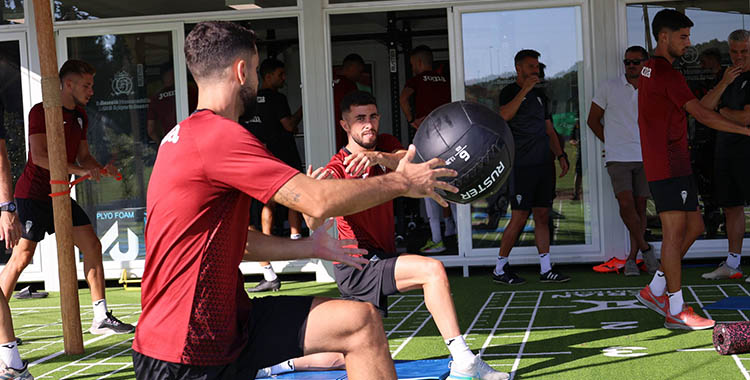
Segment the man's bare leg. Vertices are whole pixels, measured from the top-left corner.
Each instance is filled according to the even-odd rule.
[[[335,352],[342,353],[345,359],[348,378],[355,380],[381,380],[396,379],[395,369],[391,357],[381,318],[374,306],[368,303],[351,301],[324,299],[316,297],[313,302],[308,316],[304,344],[304,352],[305,356],[316,353],[325,352]]]
[[[34,252],[38,243],[21,237],[18,244],[13,248],[11,257],[0,273],[0,287],[1,287],[7,303],[12,295],[19,277],[25,268],[29,265],[32,260]]]

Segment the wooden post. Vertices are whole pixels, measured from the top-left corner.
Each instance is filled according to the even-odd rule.
[[[41,68],[43,103],[45,115],[49,162],[52,180],[69,182],[69,175],[67,171],[67,157],[63,123],[61,97],[61,85],[59,80],[55,41],[52,25],[51,3],[47,0],[33,0],[38,46]],[[71,355],[84,353],[80,315],[75,257],[73,248],[71,207],[70,196],[66,195],[53,197],[52,202],[57,243],[62,323],[65,353]],[[68,190],[68,185],[52,184],[52,193]]]

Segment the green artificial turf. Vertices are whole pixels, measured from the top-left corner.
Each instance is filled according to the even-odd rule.
[[[540,284],[535,266],[519,267],[519,274],[527,279],[526,285],[511,287],[491,283],[488,268],[471,268],[471,277],[463,278],[452,272],[450,279],[460,326],[471,348],[497,369],[509,372],[515,370],[516,379],[745,379],[743,372],[750,355],[722,356],[711,349],[711,330],[694,332],[672,331],[663,328],[663,318],[634,302],[633,294],[650,280],[650,276],[626,277],[622,275],[593,273],[589,266],[558,266],[560,270],[574,278],[567,284]],[[63,350],[58,293],[51,293],[48,299],[11,301],[16,334],[25,340],[19,348],[23,358],[35,363],[30,370],[39,379],[130,379],[134,378],[130,356],[133,335],[100,337],[84,333],[85,355],[70,356],[59,354]],[[390,297],[389,317],[384,321],[394,359],[410,360],[447,357],[448,352],[425,306],[420,291]],[[700,273],[711,269],[706,267],[684,268],[685,298],[696,310],[701,310],[697,300],[708,303],[730,295],[748,295],[746,283],[741,280],[711,282],[700,279]],[[135,323],[140,312],[138,291],[125,291],[120,288],[107,289],[108,306],[125,322]],[[322,284],[309,281],[292,281],[306,278],[301,276],[284,277],[282,290],[274,295],[298,295],[337,296],[335,284]],[[88,328],[92,314],[88,290],[80,290],[82,325]],[[725,321],[744,321],[750,312],[724,311],[711,313],[715,319]],[[597,306],[603,310],[583,312]]]

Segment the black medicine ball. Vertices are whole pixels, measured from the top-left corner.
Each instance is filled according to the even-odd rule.
[[[505,121],[495,112],[480,104],[466,101],[459,101],[443,105],[435,109],[424,119],[415,136],[414,143],[418,159],[424,162],[436,157],[445,160],[448,168],[456,170],[459,176],[451,178],[447,181],[459,189],[458,193],[440,192],[443,197],[450,201],[463,204],[472,202],[495,193],[507,180],[513,165],[514,151],[514,141],[510,130]]]

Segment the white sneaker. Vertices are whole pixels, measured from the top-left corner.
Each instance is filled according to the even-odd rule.
[[[727,265],[724,260],[716,269],[710,272],[702,274],[702,278],[710,280],[729,279],[739,279],[743,277],[743,272],[739,268],[735,269]]]
[[[481,359],[477,354],[473,361],[467,364],[468,366],[461,367],[457,365],[455,361],[451,363],[451,369],[450,374],[446,380],[505,380],[509,379],[509,373],[500,372],[495,370]]]
[[[272,376],[271,367],[265,367],[267,368],[259,369],[255,377],[256,378],[263,378]]]

